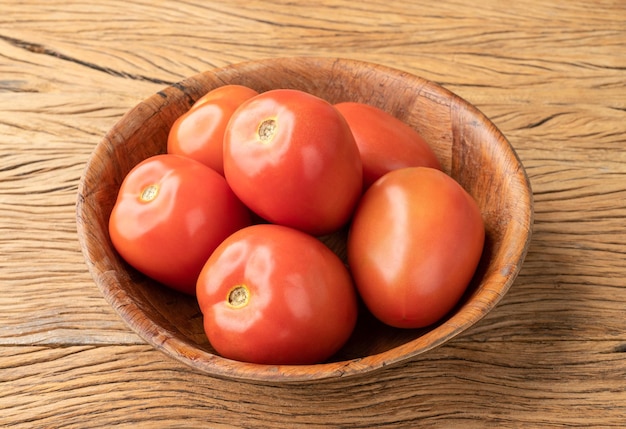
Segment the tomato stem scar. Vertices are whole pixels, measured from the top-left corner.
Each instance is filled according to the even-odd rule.
[[[259,140],[263,143],[269,143],[273,138],[276,132],[277,128],[277,124],[275,118],[266,119],[260,123],[257,129],[257,135]]]
[[[152,184],[147,186],[142,190],[142,191],[140,195],[140,200],[143,202],[149,202],[155,199],[159,191],[159,186],[156,184]]]
[[[246,285],[240,284],[233,287],[229,292],[227,296],[227,302],[230,307],[235,308],[241,308],[247,305],[249,301],[250,297],[250,292]]]

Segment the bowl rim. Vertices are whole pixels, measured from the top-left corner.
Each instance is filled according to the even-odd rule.
[[[246,61],[198,73],[168,86],[144,100],[126,112],[96,146],[89,158],[80,179],[76,205],[77,232],[82,252],[90,273],[106,299],[125,323],[148,344],[199,372],[224,379],[262,383],[285,383],[334,379],[363,375],[408,361],[450,340],[475,324],[497,305],[513,283],[519,272],[530,245],[534,215],[532,188],[526,172],[514,148],[498,128],[475,106],[437,83],[392,67],[353,59],[318,57],[280,57]],[[338,64],[344,67],[356,66],[374,68],[395,77],[425,84],[442,96],[449,97],[462,105],[470,114],[492,126],[512,162],[516,165],[515,175],[510,177],[527,191],[527,199],[518,203],[526,213],[527,229],[523,245],[511,256],[511,260],[519,261],[502,274],[504,281],[498,294],[488,301],[473,304],[479,307],[465,323],[455,323],[456,313],[450,316],[442,323],[411,341],[379,353],[347,360],[309,365],[260,365],[231,360],[198,348],[191,343],[170,335],[170,331],[147,317],[141,322],[131,315],[144,314],[143,309],[126,294],[119,281],[118,273],[110,271],[101,272],[97,267],[89,250],[88,233],[82,219],[86,178],[93,173],[95,164],[100,161],[106,152],[107,138],[115,127],[124,122],[126,118],[136,112],[140,105],[151,99],[163,100],[163,93],[174,91],[180,92],[188,83],[205,75],[224,76],[231,72],[253,66],[276,64],[286,68],[297,63],[305,63],[312,67],[318,66],[331,67]]]

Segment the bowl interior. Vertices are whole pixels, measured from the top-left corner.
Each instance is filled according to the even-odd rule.
[[[450,339],[481,319],[501,298],[511,285],[521,266],[529,244],[532,221],[532,194],[524,169],[508,141],[484,115],[467,102],[436,84],[404,72],[377,65],[349,60],[314,58],[285,58],[243,63],[199,74],[164,89],[133,108],[115,125],[94,150],[80,181],[77,205],[77,222],[80,243],[92,276],[107,300],[130,327],[154,347],[200,371],[220,377],[271,382],[287,382],[324,379],[362,374],[409,359]],[[486,244],[478,270],[463,299],[451,314],[435,326],[418,330],[401,330],[384,326],[362,310],[354,335],[342,350],[328,362],[316,365],[290,366],[267,366],[236,362],[217,356],[203,333],[201,315],[195,300],[159,285],[128,266],[113,249],[108,233],[108,219],[123,177],[140,161],[152,155],[165,152],[168,132],[173,122],[207,91],[226,84],[243,84],[260,92],[276,88],[291,88],[304,90],[334,103],[345,101],[365,102],[383,109],[414,127],[432,146],[444,169],[471,193],[481,207],[486,229]],[[345,231],[323,239],[340,254],[345,250]]]

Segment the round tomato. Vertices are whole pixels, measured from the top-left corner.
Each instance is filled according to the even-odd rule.
[[[122,184],[109,220],[109,230],[112,243],[121,256],[131,265],[148,276],[170,287],[189,294],[194,294],[197,278],[205,262],[222,240],[235,231],[250,224],[250,212],[237,198],[221,175],[197,161],[176,155],[163,154],[146,159],[129,172]]]
[[[363,165],[363,185],[365,190],[375,181],[387,172],[404,167],[421,166],[441,169],[440,163],[432,149],[419,133],[399,119],[376,107],[358,102],[344,102],[335,105],[338,111],[344,116],[350,127],[360,152]]]
[[[241,361],[266,364],[309,364],[322,362],[341,348],[353,331],[357,317],[357,298],[351,277],[342,261],[319,240],[307,234],[288,227],[271,224],[257,224],[238,231],[225,240],[210,257],[200,274],[197,285],[197,298],[204,317],[204,328],[209,341],[218,353],[224,357]]]
[[[186,156],[196,160],[212,168],[223,175],[223,137],[226,126],[232,114],[239,106],[244,101],[258,94],[255,90],[241,85],[226,85],[212,90],[196,101],[189,111],[178,118],[174,123],[168,135],[167,149],[168,153]]]
[[[439,170],[425,167],[411,167],[392,171],[374,183],[365,193],[355,213],[348,238],[348,261],[357,288],[367,307],[380,320],[389,325],[402,328],[419,328],[435,323],[448,313],[460,299],[472,278],[481,257],[484,240],[484,227],[480,211],[475,201],[454,179]]]
[[[348,125],[334,107],[324,100],[303,91],[284,89],[279,89],[263,93],[243,103],[232,116],[225,133],[224,142],[224,175],[234,191],[244,203],[260,216],[273,223],[290,226],[315,235],[322,235],[336,230],[348,221],[361,194],[362,184],[362,165],[358,149]]]

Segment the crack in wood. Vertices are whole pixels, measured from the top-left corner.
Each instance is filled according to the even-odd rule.
[[[560,112],[546,117],[536,122],[532,123],[531,123],[520,128],[518,129],[531,129],[536,128],[548,122],[557,117],[562,116],[568,114],[568,112]]]
[[[618,353],[626,353],[626,343],[624,343],[619,345],[618,345],[614,347],[613,352]]]
[[[103,66],[66,55],[46,47],[43,45],[22,40],[2,35],[0,35],[0,39],[14,46],[32,53],[45,55],[57,58],[61,60],[71,62],[95,70],[106,73],[113,76],[134,80],[143,81],[165,85],[171,85],[173,82],[168,81],[143,75],[128,73]]]

